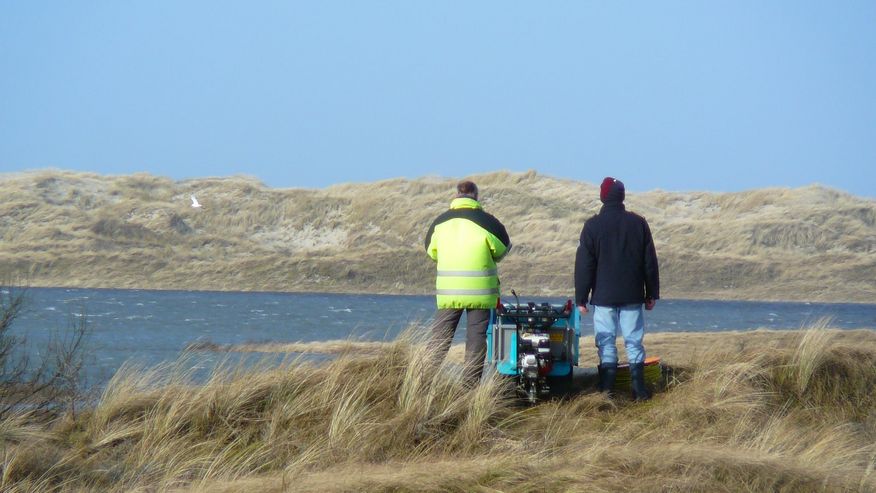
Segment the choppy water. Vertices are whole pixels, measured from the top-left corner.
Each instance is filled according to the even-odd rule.
[[[125,361],[130,359],[147,364],[176,359],[188,343],[209,341],[218,344],[237,344],[249,342],[279,342],[312,341],[353,338],[376,340],[391,338],[411,324],[425,325],[434,313],[434,298],[430,296],[408,296],[119,290],[32,288],[27,291],[28,305],[13,326],[16,333],[26,334],[31,347],[40,347],[51,335],[80,317],[86,317],[91,332],[88,343],[89,360],[88,375],[93,382],[105,381]],[[757,328],[795,329],[812,323],[823,317],[832,317],[832,326],[839,328],[876,328],[876,304],[769,303],[726,301],[660,300],[656,309],[646,313],[646,330],[653,332],[742,330]],[[529,298],[525,301],[563,302],[561,298]],[[592,318],[584,321],[584,333],[592,329]],[[464,340],[465,329],[461,327],[456,336],[457,341]]]

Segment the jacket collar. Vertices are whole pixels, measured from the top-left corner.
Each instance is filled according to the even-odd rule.
[[[625,211],[625,206],[623,202],[619,201],[610,201],[604,203],[600,211],[600,212],[607,211]]]
[[[482,208],[479,202],[473,199],[469,198],[454,198],[450,205],[450,209],[460,209],[464,208],[471,209],[480,209]]]

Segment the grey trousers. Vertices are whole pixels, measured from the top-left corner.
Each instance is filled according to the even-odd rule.
[[[466,311],[467,319],[467,330],[465,350],[465,379],[469,385],[474,386],[480,381],[483,370],[486,353],[486,332],[490,319],[490,309],[438,309],[431,330],[431,342],[432,350],[436,363],[442,361],[449,349],[457,326],[464,311]]]

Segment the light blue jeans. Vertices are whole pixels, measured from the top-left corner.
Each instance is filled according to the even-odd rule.
[[[643,345],[644,329],[643,304],[630,304],[617,306],[593,306],[595,342],[597,349],[600,363],[614,363],[618,361],[617,349],[615,341],[618,328],[623,336],[627,355],[630,364],[641,363],[645,360],[645,351]]]

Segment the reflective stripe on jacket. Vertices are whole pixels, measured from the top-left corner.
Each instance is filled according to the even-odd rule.
[[[457,198],[452,201],[450,208],[433,222],[425,238],[426,253],[437,263],[436,290],[438,308],[463,308],[486,309],[495,308],[499,294],[499,280],[496,264],[511,249],[511,243],[504,227],[495,217],[483,211],[477,200],[466,198]]]

